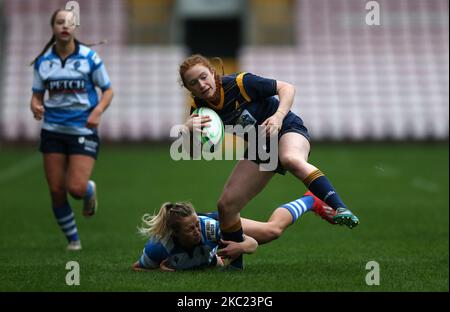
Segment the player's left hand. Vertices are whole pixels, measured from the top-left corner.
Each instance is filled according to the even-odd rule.
[[[268,136],[272,136],[278,133],[281,129],[283,119],[279,114],[275,114],[265,120],[261,125],[265,128],[266,134]]]
[[[175,272],[175,269],[170,268],[168,265],[168,258],[167,258],[161,262],[160,265],[160,270],[164,272]]]
[[[99,110],[94,109],[89,116],[87,122],[86,127],[89,128],[96,128],[99,126],[101,119],[101,112],[97,111]]]

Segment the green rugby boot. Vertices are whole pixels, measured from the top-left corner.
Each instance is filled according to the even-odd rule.
[[[336,214],[333,218],[333,222],[340,225],[345,225],[349,227],[351,229],[355,227],[359,224],[359,220],[349,209],[345,208],[340,208],[336,209]]]

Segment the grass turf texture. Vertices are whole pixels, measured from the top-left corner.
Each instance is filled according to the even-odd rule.
[[[0,148],[0,291],[318,291],[448,291],[449,243],[448,144],[389,144],[325,145],[315,144],[309,160],[327,174],[347,204],[360,218],[361,224],[354,230],[330,225],[311,213],[303,216],[283,234],[279,240],[260,246],[254,255],[245,256],[245,271],[241,273],[215,270],[171,273],[153,272],[131,272],[130,265],[140,257],[145,240],[138,237],[136,229],[142,215],[159,208],[163,202],[187,200],[193,202],[198,211],[214,211],[216,201],[234,165],[235,161],[171,161],[168,146],[103,147],[93,175],[98,187],[99,211],[95,217],[88,219],[81,216],[81,202],[71,200],[83,246],[82,252],[65,252],[66,241],[53,216],[39,152],[25,148]],[[259,220],[267,220],[274,208],[303,194],[306,188],[289,173],[286,177],[277,175],[261,194],[254,199],[242,212],[242,216]],[[80,286],[73,287],[65,285],[66,263],[72,259],[80,263]],[[380,286],[366,286],[366,263],[372,259],[380,263]]]

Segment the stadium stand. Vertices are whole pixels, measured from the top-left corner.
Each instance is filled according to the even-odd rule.
[[[368,26],[365,22],[365,15],[369,12],[365,8],[366,1],[356,0],[301,0],[296,2],[298,20],[296,32],[297,42],[295,46],[281,47],[245,47],[240,54],[240,69],[291,82],[296,86],[297,92],[294,111],[303,116],[315,139],[352,139],[356,140],[373,139],[448,139],[449,123],[448,64],[448,0],[416,0],[380,1],[381,25]]]
[[[246,45],[238,52],[239,69],[293,83],[297,90],[294,111],[301,115],[310,129],[314,140],[328,139],[337,140],[361,140],[448,139],[449,80],[448,0],[380,0],[381,25],[368,26],[365,22],[367,0],[296,0],[295,5],[295,44],[285,45]],[[103,138],[111,140],[167,140],[172,125],[182,123],[186,114],[186,94],[178,84],[177,68],[187,51],[181,45],[131,45],[127,36],[130,16],[128,4],[141,1],[103,0],[80,0],[81,18],[80,41],[94,43],[107,38],[108,44],[94,47],[105,61],[115,92],[115,98],[102,123],[100,130]],[[6,32],[4,65],[1,69],[3,80],[0,108],[0,137],[6,141],[38,139],[39,124],[34,121],[28,108],[31,93],[32,67],[27,65],[40,51],[50,36],[49,18],[57,3],[43,0],[5,0]],[[61,7],[67,2],[59,0]]]

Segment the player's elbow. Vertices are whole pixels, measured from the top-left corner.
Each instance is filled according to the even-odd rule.
[[[282,81],[277,81],[277,88],[278,94],[282,93],[286,93],[290,94],[295,95],[296,90],[295,86],[289,83]]]
[[[115,94],[113,89],[111,87],[106,90],[105,91],[105,92],[108,96],[110,99],[111,100],[112,100]]]

